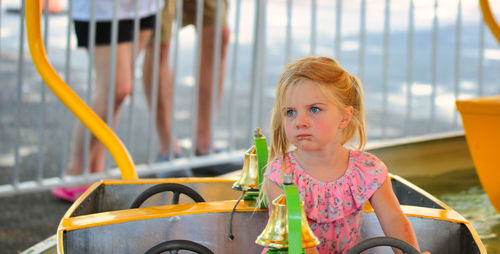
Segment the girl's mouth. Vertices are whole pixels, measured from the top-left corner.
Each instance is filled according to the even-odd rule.
[[[299,140],[307,139],[311,137],[311,135],[307,134],[298,134],[300,135],[296,135],[296,138]]]

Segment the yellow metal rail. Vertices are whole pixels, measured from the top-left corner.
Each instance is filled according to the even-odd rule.
[[[483,16],[483,18],[485,22],[498,42],[499,44],[500,42],[500,27],[496,21],[494,16],[491,10],[488,0],[480,0],[480,6]]]
[[[132,180],[138,178],[132,159],[125,147],[120,140],[115,134],[97,114],[83,101],[78,96],[59,76],[52,67],[47,58],[42,40],[40,23],[41,17],[40,0],[27,0],[25,8],[26,24],[29,47],[33,62],[39,73],[46,84],[55,94],[82,122],[104,145],[108,149],[121,171],[122,179]]]

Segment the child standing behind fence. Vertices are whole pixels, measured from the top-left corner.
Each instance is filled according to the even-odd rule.
[[[274,200],[282,191],[279,185],[283,183],[283,173],[291,173],[293,182],[297,186],[304,205],[310,227],[321,242],[316,248],[306,250],[307,253],[344,253],[358,242],[362,220],[362,212],[365,202],[370,202],[386,235],[404,240],[418,249],[419,247],[412,226],[401,210],[398,201],[393,192],[386,166],[374,155],[362,151],[366,141],[362,88],[358,79],[346,71],[334,60],[324,57],[307,57],[290,63],[282,74],[278,83],[271,125],[270,163],[265,173],[264,192],[269,200]],[[345,146],[357,135],[359,146],[352,151]]]

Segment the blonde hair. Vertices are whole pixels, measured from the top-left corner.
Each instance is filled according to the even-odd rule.
[[[285,155],[288,150],[290,145],[286,137],[284,125],[284,117],[285,95],[288,88],[304,81],[312,81],[316,83],[327,98],[331,99],[340,109],[345,109],[351,105],[353,108],[353,114],[351,120],[342,132],[341,143],[343,145],[350,141],[356,134],[359,142],[357,149],[362,151],[366,142],[365,121],[364,117],[363,94],[361,82],[354,76],[345,71],[337,61],[327,57],[305,57],[288,64],[279,79],[276,93],[274,106],[272,111],[269,159],[271,161],[277,157]]]

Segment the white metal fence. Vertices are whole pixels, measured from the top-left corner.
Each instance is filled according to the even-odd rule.
[[[211,155],[200,157],[195,155],[193,147],[195,129],[198,53],[198,32],[191,26],[176,32],[172,38],[171,57],[174,73],[175,87],[173,135],[178,138],[185,157],[162,163],[155,163],[158,145],[153,114],[147,107],[141,84],[141,56],[134,64],[134,92],[127,100],[116,131],[125,144],[138,166],[139,175],[178,168],[242,161],[242,151],[249,146],[251,133],[255,127],[261,127],[268,137],[268,126],[275,84],[286,62],[308,55],[322,55],[337,58],[348,71],[358,76],[363,82],[365,90],[369,141],[414,136],[460,130],[461,126],[454,104],[455,99],[500,93],[500,49],[482,21],[477,1],[461,0],[407,0],[403,1],[377,0],[336,1],[316,0],[305,1],[293,0],[229,0],[227,20],[231,33],[222,101],[217,114],[213,116],[212,148]],[[68,177],[65,173],[75,118],[44,85],[34,68],[27,50],[23,14],[24,0],[0,0],[0,75],[2,86],[0,97],[0,195],[44,189],[58,185],[81,183],[118,175],[112,160],[108,155],[107,171],[101,175],[85,173],[81,176]],[[42,24],[48,57],[59,74],[84,100],[89,101],[94,80],[90,56],[84,50],[76,48],[70,9],[72,1],[63,2],[63,13],[53,14],[46,11],[43,16]],[[500,13],[499,4],[491,3],[494,12]]]

